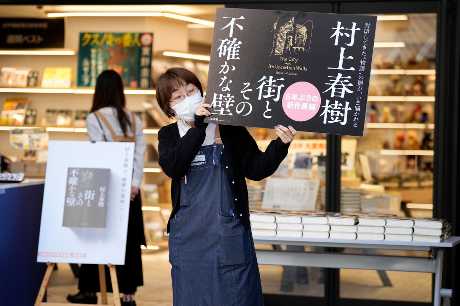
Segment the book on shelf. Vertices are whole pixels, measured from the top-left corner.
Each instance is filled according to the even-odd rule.
[[[424,235],[413,235],[413,241],[418,242],[430,242],[437,243],[435,242],[440,242],[444,239],[440,236],[436,236]]]
[[[28,108],[29,108],[30,100],[23,98],[7,98],[3,104],[3,108],[0,114],[0,125],[7,125],[20,126],[24,125]]]
[[[386,227],[413,227],[414,225],[414,220],[405,218],[387,218],[386,223]]]
[[[302,231],[303,229],[303,225],[300,223],[281,223],[277,222],[277,229],[280,230],[285,230],[298,231]]]
[[[385,240],[391,241],[395,241],[410,242],[412,241],[412,235],[393,234],[385,234]]]
[[[86,119],[89,113],[88,111],[84,110],[76,110],[74,115],[73,122],[75,123],[73,123],[75,127],[86,127]]]
[[[283,230],[279,230],[279,228],[276,232],[277,237],[295,238],[301,238],[302,236],[302,231]]]
[[[357,231],[357,226],[355,225],[331,225],[330,231],[333,232],[352,233],[356,233]]]
[[[426,228],[437,229],[442,229],[445,225],[446,224],[445,220],[439,219],[415,219],[414,222],[414,227]]]
[[[281,215],[276,215],[276,222],[279,223],[289,223],[298,224],[302,223],[302,217],[299,215],[287,215],[279,214]]]
[[[72,69],[69,67],[46,67],[44,70],[41,85],[44,88],[71,88]]]
[[[373,226],[382,227],[386,225],[386,219],[383,217],[362,216],[359,216],[358,219],[358,224],[364,226]]]
[[[309,232],[329,232],[330,230],[330,225],[328,224],[303,224],[303,230]]]
[[[328,220],[327,216],[323,213],[317,213],[319,214],[314,214],[302,215],[302,223],[305,224],[313,224],[324,225],[328,224]]]
[[[356,233],[352,233],[334,232],[330,232],[330,239],[341,240],[356,240],[357,235]]]
[[[261,230],[276,230],[277,228],[277,224],[272,222],[251,222],[251,227],[252,229]]]
[[[385,233],[388,234],[407,235],[412,235],[413,233],[413,228],[411,227],[386,227],[385,229]]]
[[[383,233],[382,234],[378,233],[360,233],[358,232],[357,236],[357,240],[366,240],[377,241],[381,241],[385,239],[385,237]]]
[[[414,235],[433,236],[440,236],[444,233],[443,229],[426,228],[418,227],[414,227],[414,231],[413,233]]]
[[[252,211],[250,214],[250,221],[253,222],[268,222],[275,223],[275,213],[271,212],[266,212]]]
[[[328,215],[328,223],[331,225],[353,225],[357,224],[357,217],[355,216],[350,216],[338,214],[330,214],[332,215]]]
[[[27,68],[1,67],[0,72],[0,86],[5,87],[27,87],[28,85],[29,76],[32,72],[31,69]]]
[[[302,234],[303,239],[304,238],[315,239],[328,239],[329,237],[329,232],[327,231],[306,231],[304,230]]]
[[[385,232],[385,227],[381,226],[364,226],[360,224],[358,224],[357,231],[359,233],[378,234],[384,234]]]

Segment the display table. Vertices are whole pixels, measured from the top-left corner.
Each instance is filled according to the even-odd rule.
[[[44,184],[43,180],[27,180],[22,183],[10,184],[0,184],[0,285],[0,304],[3,306],[29,306],[33,304],[47,265],[37,263],[37,255]]]
[[[451,237],[443,242],[435,243],[383,241],[339,240],[267,237],[260,237],[254,236],[254,244],[261,244],[299,246],[308,246],[330,248],[377,249],[407,250],[416,251],[431,251],[431,258],[403,256],[390,256],[365,254],[345,254],[329,252],[298,252],[274,250],[257,250],[257,255],[258,263],[262,265],[271,265],[294,266],[308,267],[362,269],[433,273],[435,275],[434,294],[434,306],[441,306],[441,289],[443,265],[443,256],[446,249],[454,247],[460,243],[460,237]]]

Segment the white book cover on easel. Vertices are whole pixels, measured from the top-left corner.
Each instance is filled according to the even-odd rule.
[[[49,263],[109,264],[124,265],[125,256],[131,185],[133,169],[134,143],[108,142],[64,141],[50,141],[49,145],[42,210],[37,261]],[[105,227],[84,227],[63,226],[63,222],[75,224],[74,220],[64,220],[67,213],[65,209],[65,202],[68,182],[67,180],[69,168],[110,169],[110,176],[105,201]],[[97,218],[92,225],[101,225],[101,220]]]

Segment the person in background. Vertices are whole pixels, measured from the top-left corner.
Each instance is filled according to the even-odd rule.
[[[171,68],[159,77],[157,85],[157,99],[161,108],[168,116],[176,118],[178,122],[162,127],[159,132],[159,163],[166,175],[172,178],[171,194],[173,207],[168,224],[169,244],[174,306],[208,305],[217,306],[263,306],[263,301],[260,277],[249,220],[248,192],[245,179],[261,180],[273,174],[287,154],[289,146],[296,132],[292,127],[275,126],[278,139],[272,140],[265,152],[260,151],[256,142],[244,126],[227,126],[204,122],[205,117],[210,115],[210,105],[203,103],[203,90],[198,78],[191,72],[182,68]]]
[[[141,253],[141,245],[146,245],[144,233],[140,187],[142,182],[145,145],[143,133],[143,125],[140,119],[127,109],[122,80],[119,74],[112,70],[105,70],[98,76],[96,84],[92,107],[87,119],[88,134],[91,141],[106,141],[129,142],[135,143],[132,184],[125,261],[125,265],[116,267],[120,292],[123,293],[122,300],[122,306],[136,306],[134,296],[138,286],[143,286],[143,275]],[[83,264],[80,269],[78,288],[79,292],[73,295],[68,295],[67,300],[72,303],[97,304],[97,297],[96,292],[100,291],[97,265],[89,265]],[[106,286],[111,289],[110,281]],[[107,280],[109,276],[106,270]]]

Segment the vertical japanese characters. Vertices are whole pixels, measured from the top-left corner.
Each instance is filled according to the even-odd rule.
[[[323,124],[335,124],[346,125],[348,121],[348,114],[351,109],[349,100],[347,102],[348,94],[353,94],[354,90],[354,85],[349,81],[352,79],[351,72],[355,71],[355,67],[349,65],[348,62],[354,59],[352,55],[347,56],[345,55],[348,47],[353,47],[355,40],[355,36],[356,32],[362,30],[356,27],[356,23],[352,22],[352,28],[347,28],[343,26],[341,21],[337,21],[336,27],[332,28],[334,31],[330,38],[334,40],[334,46],[340,46],[339,58],[337,67],[328,67],[327,69],[337,71],[335,75],[328,75],[329,81],[324,84],[330,86],[322,93],[328,93],[328,97],[325,101],[325,105],[322,106],[324,109],[321,115],[323,118]],[[344,42],[348,39],[348,43]]]
[[[231,94],[231,85],[233,81],[231,77],[232,72],[238,72],[234,63],[240,60],[240,51],[243,43],[237,36],[237,32],[245,29],[244,22],[248,19],[242,15],[238,17],[223,16],[222,19],[228,21],[219,31],[227,31],[225,39],[219,39],[219,45],[217,49],[217,56],[220,61],[218,74],[219,78],[218,87],[218,91],[213,93],[212,102],[212,114],[223,116],[234,116],[234,113],[243,117],[249,116],[253,111],[252,98],[250,94],[254,91],[249,80],[244,80],[241,85],[237,87],[241,95],[237,102],[234,94]],[[268,119],[272,118],[272,103],[278,103],[281,97],[281,90],[286,86],[282,83],[285,79],[281,77],[277,78],[271,75],[264,75],[258,77],[256,87],[257,101],[264,104],[265,108],[262,114],[263,118]]]

